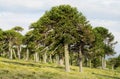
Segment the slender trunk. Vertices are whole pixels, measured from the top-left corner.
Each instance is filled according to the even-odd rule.
[[[53,63],[56,63],[56,55],[53,59]]]
[[[52,63],[52,55],[50,53],[49,58],[49,62]]]
[[[30,60],[29,59],[29,49],[27,47],[26,57],[26,61]]]
[[[114,65],[112,65],[112,70],[114,70]]]
[[[9,54],[10,52],[9,57],[11,59],[13,59],[12,47],[11,42],[9,42]]]
[[[10,59],[13,59],[13,53],[11,48],[10,51]]]
[[[69,53],[68,48],[68,44],[65,44],[64,47],[65,59],[65,70],[66,72],[70,72],[69,59]]]
[[[89,61],[89,67],[91,68],[92,67],[91,62],[91,58]]]
[[[43,63],[46,63],[47,61],[47,57],[46,52],[44,52],[43,57]]]
[[[59,64],[59,56],[57,54],[55,57],[55,63],[58,64]]]
[[[105,57],[106,56],[102,57],[102,69],[105,69],[106,67],[106,62]]]
[[[80,72],[84,71],[82,69],[82,55],[81,46],[80,48],[78,56],[79,54],[79,72]]]
[[[21,46],[18,46],[17,49],[18,55],[18,59],[22,58],[21,57],[21,53],[20,55],[21,50]]]
[[[12,49],[15,59],[17,58],[16,54],[14,49]]]
[[[64,66],[64,64],[62,63],[64,63],[63,59],[59,59],[59,64],[60,66]]]
[[[80,48],[79,55],[79,72],[82,72],[83,71],[82,66],[82,53]]]
[[[59,64],[60,66],[64,66],[64,60],[63,55],[60,54],[59,57]]]
[[[36,63],[37,62],[39,61],[39,57],[37,51],[34,55],[34,59]]]
[[[21,55],[22,48],[20,44],[20,51],[19,56],[20,54],[19,58],[21,59],[22,56]]]

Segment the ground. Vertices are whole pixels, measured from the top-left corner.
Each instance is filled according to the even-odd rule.
[[[120,72],[115,70],[114,71],[112,70],[106,70],[91,68],[84,67],[83,70],[83,72],[78,72],[78,67],[76,66],[71,66],[71,72],[66,72],[64,71],[64,67],[59,66],[55,64],[50,64],[36,63],[32,61],[16,60],[11,60],[4,58],[0,58],[0,79],[120,79]]]

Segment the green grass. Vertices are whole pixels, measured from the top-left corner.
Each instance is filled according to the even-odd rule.
[[[92,69],[84,67],[83,70],[85,71],[81,73],[79,72],[78,71],[78,67],[75,66],[71,66],[71,72],[66,72],[64,71],[64,67],[61,67],[54,64],[49,64],[35,63],[31,61],[27,62],[22,60],[11,60],[3,58],[0,58],[0,79],[120,79],[120,72],[118,71],[107,70],[97,69],[92,68]]]

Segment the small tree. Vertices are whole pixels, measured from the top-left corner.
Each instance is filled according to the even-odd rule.
[[[16,26],[11,29],[14,30],[18,32],[20,32],[24,30],[23,28],[19,26]]]

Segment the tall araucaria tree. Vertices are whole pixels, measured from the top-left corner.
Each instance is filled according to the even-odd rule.
[[[16,45],[18,57],[19,60],[21,57],[22,45],[22,43],[23,37],[21,33],[20,32],[24,30],[23,28],[19,26],[16,26],[11,29],[15,31],[16,31]]]
[[[8,46],[9,53],[8,54],[10,59],[13,59],[13,47],[18,43],[20,38],[22,35],[19,33],[13,30],[8,30],[3,32],[5,44],[6,43]]]
[[[103,57],[101,58],[102,64],[102,68],[105,69],[106,67],[106,60],[105,59],[106,55],[111,55],[115,54],[114,48],[113,48],[116,43],[115,41],[114,43],[114,35],[113,37],[112,33],[109,32],[109,30],[103,27],[96,27],[95,29],[94,27],[94,31],[96,38],[94,44],[94,48],[96,52],[97,55]]]
[[[73,43],[75,43],[77,40],[77,38],[79,35],[78,31],[80,27],[78,26],[85,27],[81,25],[82,19],[81,21],[81,17],[83,17],[82,13],[79,13],[76,8],[72,7],[68,5],[62,5],[54,7],[49,11],[45,11],[47,12],[36,22],[37,27],[38,25],[38,30],[40,26],[44,26],[48,31],[52,30],[53,34],[52,40],[54,40],[54,43],[58,43],[59,41],[59,44],[63,44],[64,48],[65,62],[65,68],[66,72],[69,72],[70,71],[69,60],[69,53],[68,49],[70,44]],[[84,22],[84,19],[83,20]]]

